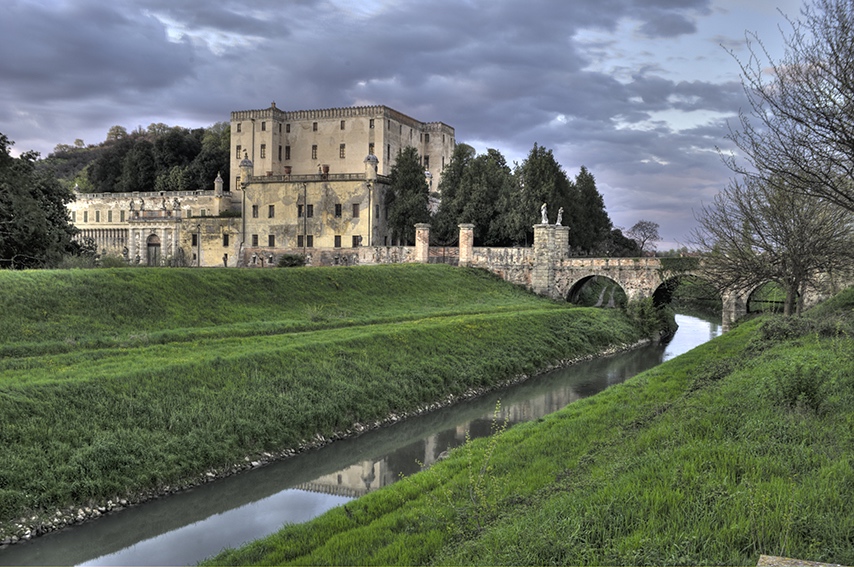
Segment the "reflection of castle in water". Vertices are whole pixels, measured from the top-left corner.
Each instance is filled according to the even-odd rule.
[[[465,443],[467,430],[471,439],[491,435],[494,422],[500,425],[506,420],[508,425],[534,420],[560,409],[582,397],[568,386],[525,400],[521,400],[500,408],[497,415],[488,415],[440,432],[376,459],[366,459],[337,472],[322,476],[310,482],[300,484],[294,488],[308,491],[356,498],[397,481],[403,475],[410,475],[430,466],[440,459],[446,451]]]

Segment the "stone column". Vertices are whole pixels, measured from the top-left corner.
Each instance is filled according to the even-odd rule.
[[[554,237],[555,241],[554,256],[553,260],[559,261],[569,257],[569,226],[554,226],[555,235]]]
[[[747,298],[735,291],[727,291],[722,294],[722,328],[724,332],[728,331],[736,321],[747,314]]]
[[[417,223],[415,226],[416,231],[415,238],[415,262],[420,263],[429,263],[429,238],[431,225],[426,223]]]
[[[472,265],[473,261],[473,229],[476,225],[469,223],[459,224],[459,266],[468,267]]]
[[[554,249],[555,233],[554,226],[546,224],[539,224],[534,226],[533,266],[532,273],[531,286],[533,291],[538,294],[551,297],[554,286],[554,269],[552,265],[552,261],[554,254]]]

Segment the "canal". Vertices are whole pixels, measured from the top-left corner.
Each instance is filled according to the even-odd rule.
[[[472,437],[489,435],[497,404],[500,400],[499,422],[507,419],[509,425],[542,417],[584,397],[588,397],[704,343],[722,332],[719,322],[677,314],[678,331],[667,345],[654,345],[617,355],[596,359],[545,374],[511,388],[374,431],[247,472],[111,514],[91,522],[78,525],[0,550],[0,565],[191,565],[228,547],[234,547],[277,531],[285,523],[304,522],[332,508],[418,471],[421,465],[434,463],[442,453],[465,442],[466,432]]]

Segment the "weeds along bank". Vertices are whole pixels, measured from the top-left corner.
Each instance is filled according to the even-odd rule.
[[[505,432],[467,444],[430,469],[329,512],[305,524],[289,526],[277,534],[212,558],[210,564],[438,564],[613,564],[756,565],[760,553],[854,566],[854,290],[849,290],[800,319],[764,318],[751,321],[665,364],[535,422],[517,425]]]
[[[374,267],[282,270],[211,270],[129,269],[50,272],[0,272],[3,293],[0,371],[0,441],[4,449],[0,470],[0,542],[29,537],[76,520],[79,507],[106,508],[123,500],[134,501],[233,472],[264,452],[278,455],[379,422],[391,414],[404,414],[562,362],[640,340],[638,328],[620,311],[574,308],[539,298],[479,271],[436,266],[382,266]]]

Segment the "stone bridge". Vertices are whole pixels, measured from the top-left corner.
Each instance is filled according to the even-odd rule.
[[[460,224],[459,265],[486,269],[513,283],[527,288],[538,294],[558,300],[572,300],[584,284],[596,276],[608,278],[620,286],[630,301],[651,297],[658,304],[669,302],[673,281],[686,276],[703,277],[698,271],[687,270],[673,271],[666,269],[660,258],[585,258],[569,257],[569,227],[544,224],[534,225],[534,243],[532,248],[477,248],[473,246],[473,224]],[[723,307],[722,324],[725,331],[737,320],[747,314],[748,301],[754,289],[725,291],[721,297]],[[429,238],[430,224],[417,224],[416,229],[416,245],[409,261],[430,262]],[[831,294],[810,289],[804,298],[805,306],[813,305]]]

